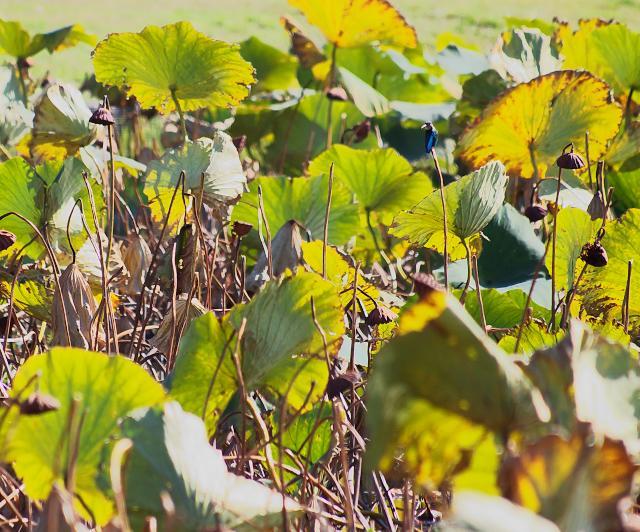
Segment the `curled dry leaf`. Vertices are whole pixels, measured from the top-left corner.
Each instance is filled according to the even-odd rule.
[[[181,294],[176,301],[175,315],[176,317],[176,324],[174,329],[173,324],[173,311],[169,310],[160,324],[156,334],[150,341],[151,345],[163,353],[168,353],[171,347],[172,335],[172,330],[174,330],[176,336],[173,342],[176,344],[181,331],[186,329],[189,324],[193,319],[206,314],[206,309],[197,299],[193,298],[189,302],[187,294]]]
[[[289,220],[277,233],[271,244],[272,274],[274,277],[278,277],[287,270],[295,271],[302,261],[302,241],[301,226],[294,220]],[[264,250],[260,255],[256,264],[251,272],[247,277],[246,284],[248,290],[257,290],[269,280],[268,261]]]
[[[202,251],[197,233],[195,227],[191,224],[186,224],[181,229],[178,238],[178,246],[176,258],[177,276],[177,287],[178,293],[190,293],[194,281],[193,277],[197,278],[198,270],[202,263]]]
[[[53,334],[52,345],[69,346],[89,349],[95,336],[96,327],[93,319],[97,309],[95,299],[86,279],[76,264],[72,262],[62,273],[55,291],[52,306],[52,328]],[[69,337],[67,337],[64,315],[68,324]]]
[[[19,403],[20,409],[20,413],[24,415],[37,415],[60,409],[60,402],[54,397],[48,394],[37,392],[33,392],[24,400]]]
[[[147,272],[152,260],[152,253],[145,239],[138,234],[134,234],[129,236],[127,245],[122,254],[122,258],[125,266],[129,273],[128,281],[125,288],[125,292],[132,297],[139,294],[142,290]]]

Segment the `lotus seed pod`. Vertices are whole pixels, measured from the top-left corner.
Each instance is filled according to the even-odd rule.
[[[174,346],[177,346],[180,332],[186,329],[191,321],[207,312],[206,308],[196,298],[192,298],[190,302],[187,301],[187,294],[182,293],[176,301],[175,314],[176,319],[175,330],[173,327],[173,311],[169,310],[160,324],[156,334],[150,341],[151,345],[163,353],[168,354],[172,338],[172,330],[175,331]]]
[[[125,291],[129,295],[133,296],[138,294],[142,291],[146,276],[152,260],[152,253],[145,239],[138,234],[133,234],[128,239],[128,244],[122,255],[123,261],[129,273],[129,276]]]
[[[548,212],[546,208],[539,204],[534,204],[526,208],[524,212],[525,216],[532,222],[536,222],[544,219]]]
[[[389,323],[398,318],[397,314],[385,306],[383,305],[379,305],[374,309],[369,314],[366,319],[366,323],[369,325],[376,325]]]
[[[433,275],[423,272],[418,272],[412,276],[414,283],[414,290],[420,297],[424,297],[434,291],[444,291],[444,287],[437,281]]]
[[[252,224],[240,221],[235,221],[232,228],[234,236],[242,238],[247,235],[251,230],[253,228]]]
[[[60,407],[60,403],[55,397],[39,392],[33,392],[24,400],[19,402],[20,413],[24,415],[36,415],[58,410]]]
[[[115,124],[114,118],[108,106],[107,96],[105,96],[102,104],[93,113],[89,120],[90,123],[107,126],[110,126]]]
[[[575,170],[583,168],[585,165],[583,158],[578,154],[572,150],[572,151],[564,153],[557,158],[556,163],[559,168],[571,170]]]
[[[202,252],[198,237],[192,224],[186,224],[181,229],[177,241],[178,242],[176,259],[177,275],[177,289],[178,293],[190,293],[193,283],[192,272],[197,278],[199,269],[203,262]]]
[[[113,116],[110,110],[103,107],[99,107],[92,115],[89,120],[90,123],[107,126],[108,125],[114,125],[115,121]]]
[[[371,130],[371,122],[368,118],[358,124],[353,128],[354,138],[354,143],[359,143],[365,140],[369,134]]]
[[[327,98],[331,100],[338,101],[348,101],[348,95],[345,89],[341,87],[331,87],[326,93]]]
[[[608,257],[605,249],[599,241],[585,244],[582,249],[581,254],[581,258],[588,264],[595,267],[605,267],[608,263]]]
[[[4,251],[14,245],[16,241],[16,235],[8,231],[4,230],[0,230],[0,252]]]
[[[591,217],[592,220],[603,219],[606,215],[607,219],[612,219],[612,217],[600,191],[598,190],[593,196],[588,206],[587,211]]]
[[[247,137],[246,135],[240,135],[242,136],[234,137],[232,141],[238,152],[240,152],[246,147]]]
[[[326,392],[328,397],[331,399],[350,389],[354,385],[361,383],[361,375],[355,368],[352,370],[348,370],[343,373],[330,378],[328,383]]]
[[[295,272],[297,268],[302,262],[302,243],[301,226],[292,219],[282,226],[271,242],[272,275],[276,277],[288,270]],[[266,254],[262,251],[254,267],[246,279],[246,288],[250,291],[256,291],[261,287],[269,280],[268,261]]]
[[[96,332],[96,326],[93,320],[97,308],[95,299],[87,281],[77,265],[73,263],[68,265],[60,277],[55,291],[51,310],[52,320],[51,324],[53,333],[52,345],[69,346],[89,349]],[[69,339],[67,335],[64,318],[65,314],[68,325]]]

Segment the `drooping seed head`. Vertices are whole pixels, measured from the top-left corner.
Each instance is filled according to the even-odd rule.
[[[534,204],[527,207],[524,212],[525,216],[533,223],[541,220],[545,218],[549,211],[543,206],[539,204]]]
[[[16,241],[16,235],[6,230],[0,230],[0,252],[4,251],[14,245]]]
[[[605,249],[599,241],[585,244],[582,249],[580,257],[588,264],[595,267],[605,267],[608,263],[608,257]]]
[[[383,305],[379,305],[370,312],[366,319],[366,323],[369,325],[376,325],[389,323],[398,318],[397,314],[387,307]]]
[[[24,400],[19,402],[20,413],[24,415],[36,415],[58,410],[60,407],[60,402],[53,396],[40,392],[33,392]]]
[[[564,152],[557,158],[556,163],[558,167],[562,169],[575,170],[583,168],[585,165],[584,159],[577,153],[573,150],[573,146],[571,146],[571,150],[567,152]]]
[[[338,101],[348,101],[348,95],[345,89],[341,87],[331,87],[326,93],[327,98],[331,100]]]
[[[433,275],[423,272],[417,272],[412,276],[414,283],[414,290],[420,297],[424,297],[434,291],[444,291],[444,287],[437,281]]]

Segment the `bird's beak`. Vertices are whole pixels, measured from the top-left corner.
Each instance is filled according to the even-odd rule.
[[[427,123],[423,123],[425,124],[422,124],[421,129],[423,130],[428,128],[428,124]]]

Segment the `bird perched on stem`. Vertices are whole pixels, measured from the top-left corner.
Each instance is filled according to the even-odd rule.
[[[431,122],[426,122],[420,127],[425,133],[425,150],[427,155],[431,155],[433,149],[434,149],[438,139],[438,133],[436,129]]]

